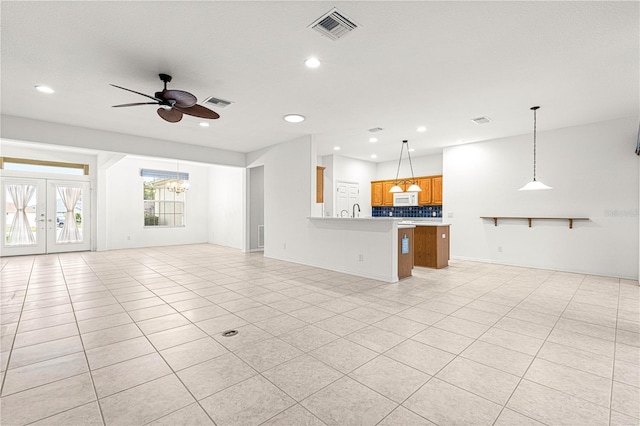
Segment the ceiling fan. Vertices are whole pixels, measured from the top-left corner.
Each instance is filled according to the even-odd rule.
[[[159,105],[157,112],[160,117],[166,121],[172,123],[179,122],[185,114],[197,117],[209,119],[217,119],[221,116],[215,112],[203,106],[197,104],[197,98],[192,94],[188,92],[180,90],[168,90],[167,85],[172,79],[171,75],[163,74],[159,74],[160,80],[164,82],[164,90],[157,92],[152,96],[119,86],[111,84],[111,86],[141,95],[154,100],[154,102],[144,102],[115,105],[112,107],[126,107],[144,105]]]

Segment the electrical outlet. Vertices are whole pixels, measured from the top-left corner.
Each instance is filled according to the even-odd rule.
[[[452,218],[454,217],[454,213],[452,212],[448,212],[448,218]]]
[[[286,249],[286,242],[283,242],[283,249]]]
[[[359,257],[358,259],[361,263],[364,259],[364,255],[363,254],[359,254]]]
[[[131,240],[131,236],[127,236],[127,240]]]
[[[499,253],[503,252],[503,250],[502,246],[498,246],[497,250]]]

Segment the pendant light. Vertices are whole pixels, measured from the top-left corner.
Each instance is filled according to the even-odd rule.
[[[185,182],[181,179],[179,169],[179,162],[180,161],[176,160],[177,166],[176,179],[171,181],[166,184],[166,189],[170,192],[174,192],[178,194],[188,191],[190,186],[188,182]]]
[[[405,144],[407,147],[407,153],[410,165],[412,181],[411,179],[411,185],[407,188],[406,192],[422,192],[421,188],[417,184],[415,180],[412,164],[408,143],[408,140],[403,140],[397,171],[395,182],[395,185],[391,188],[389,192],[394,193],[400,193],[404,192],[399,185],[398,179],[400,167],[402,159],[402,154],[404,150]],[[405,179],[402,183],[408,182]]]
[[[537,120],[536,113],[540,106],[535,106],[530,108],[534,113],[534,120],[533,143],[533,180],[525,185],[519,189],[520,191],[533,190],[541,190],[552,189],[552,187],[548,186],[541,182],[536,180],[536,142]]]

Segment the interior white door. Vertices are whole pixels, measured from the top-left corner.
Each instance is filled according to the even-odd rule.
[[[335,202],[337,215],[339,217],[349,217],[350,213],[349,212],[348,187],[348,183],[342,182],[337,182],[336,203]]]
[[[351,217],[353,214],[353,206],[359,202],[359,186],[357,183],[343,182],[339,181],[335,184],[337,185],[336,200],[336,208],[339,217]],[[357,208],[356,210],[356,216],[357,214]]]
[[[91,203],[90,186],[89,182],[71,181],[47,180],[47,253],[54,253],[74,251],[87,251],[91,249],[91,222],[90,207]]]
[[[46,183],[45,179],[2,178],[1,193],[1,202],[3,233],[2,243],[0,247],[0,256],[42,254],[46,252]]]

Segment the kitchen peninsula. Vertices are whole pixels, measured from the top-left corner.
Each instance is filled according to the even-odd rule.
[[[399,243],[399,230],[417,227],[446,227],[448,232],[449,224],[444,224],[440,221],[409,221],[405,218],[393,217],[359,218],[309,217],[308,238],[314,242],[317,255],[314,264],[320,267],[392,283],[398,282],[398,260],[402,249]],[[409,249],[414,252],[416,245]],[[448,259],[448,248],[446,255]]]

